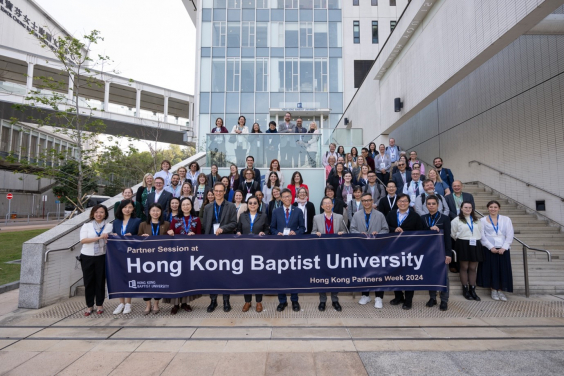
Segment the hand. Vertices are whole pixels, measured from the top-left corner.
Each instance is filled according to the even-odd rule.
[[[195,235],[195,233],[194,232],[190,232],[186,235],[191,236]]]
[[[130,233],[126,233],[125,236],[132,236],[132,234]]]
[[[321,237],[321,233],[320,232],[316,232],[316,235],[319,237]]]
[[[265,236],[266,234],[263,232],[261,232],[257,235],[261,236]]]
[[[372,235],[376,235],[379,233],[377,231],[373,231],[372,234]]]
[[[397,227],[395,231],[396,232],[402,233],[403,231],[404,230],[400,227]]]
[[[223,230],[220,226],[220,228],[218,228],[217,232],[216,230],[216,235],[219,235],[223,233]]]
[[[174,231],[172,230],[168,230],[167,233],[168,235],[173,236],[174,235]]]
[[[104,233],[100,235],[99,238],[100,239],[107,239],[108,237],[108,233]]]
[[[110,233],[110,235],[115,236],[117,236],[117,233]]]
[[[445,264],[447,264],[447,265],[451,263],[451,258],[450,256],[446,256],[445,259]]]
[[[345,232],[342,231],[338,232],[338,235],[343,235],[344,233]]]
[[[384,169],[382,169],[380,170],[382,174],[386,174],[386,170]]]
[[[435,225],[434,227],[433,225],[430,229],[430,230],[434,230],[438,232],[440,232],[440,229]]]
[[[145,237],[149,237],[149,234],[142,234],[141,236]]]
[[[282,234],[284,233],[280,232],[276,235],[284,235]]]
[[[236,235],[241,235],[241,233],[239,232],[237,232]]]
[[[506,250],[502,248],[501,247],[498,251],[499,254],[502,255],[503,255],[503,254]]]
[[[490,249],[491,252],[495,254],[496,253],[498,253],[498,250],[494,247]]]
[[[297,234],[293,231],[290,231],[289,235],[295,235]]]

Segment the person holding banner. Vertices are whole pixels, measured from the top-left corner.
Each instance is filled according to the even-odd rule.
[[[323,213],[314,216],[313,221],[312,233],[317,235],[319,238],[323,234],[335,234],[342,235],[346,229],[342,214],[333,213],[333,206],[332,199],[326,196],[322,200],[321,204],[323,209]],[[338,300],[338,292],[331,292],[332,305],[336,311],[341,312],[342,308]],[[327,299],[327,294],[324,292],[320,292],[319,295],[320,302],[318,307],[319,311],[325,311]]]
[[[170,223],[164,220],[164,213],[161,205],[157,203],[154,203],[149,206],[147,221],[140,224],[138,234],[140,236],[157,236],[166,235],[170,227]],[[160,298],[154,298],[155,302],[154,306],[151,306],[151,297],[142,299],[146,302],[146,307],[143,313],[144,315],[148,315],[152,310],[154,315],[160,312],[159,304]]]
[[[138,234],[138,230],[142,219],[137,218],[134,209],[132,200],[127,199],[121,201],[117,209],[114,222],[112,224],[112,235],[130,236],[133,234]],[[120,303],[112,314],[116,315],[122,313],[127,314],[131,312],[131,298],[120,298]]]
[[[357,211],[351,219],[351,233],[361,233],[367,235],[372,235],[388,233],[389,231],[388,224],[384,215],[380,212],[373,208],[373,198],[371,192],[365,192],[360,199],[364,210]],[[375,291],[375,308],[379,309],[383,308],[383,304],[382,300],[384,296],[384,291]],[[369,292],[362,292],[362,295],[359,301],[359,304],[364,305],[371,301],[370,300]]]
[[[398,211],[391,211],[386,218],[388,223],[390,232],[396,232],[400,233],[406,231],[421,231],[425,229],[425,227],[421,218],[415,211],[410,209],[410,196],[405,194],[400,194],[397,198]],[[392,305],[399,305],[403,302],[402,309],[408,310],[412,308],[412,300],[414,295],[414,291],[405,291],[405,297],[403,291],[394,291],[395,298],[389,302]]]
[[[441,213],[439,210],[439,199],[434,195],[429,195],[426,199],[426,205],[428,212],[421,217],[425,226],[425,230],[436,231],[438,232],[443,231],[445,250],[445,264],[450,264],[451,260],[450,253],[451,255],[451,222],[449,216]],[[450,290],[448,275],[446,282],[448,290],[440,292],[441,302],[439,308],[442,311],[446,311],[448,308],[449,288]],[[437,305],[436,296],[437,291],[429,291],[430,298],[426,305],[428,308]]]
[[[178,198],[174,197],[169,201],[169,205],[165,213],[165,217],[168,222],[171,223],[174,217],[175,217],[179,214],[180,204],[180,199]]]
[[[300,235],[304,233],[305,229],[303,212],[298,207],[292,206],[292,192],[286,188],[282,190],[281,194],[283,206],[273,210],[270,228],[271,235],[287,236],[290,235]],[[287,296],[283,293],[278,294],[279,304],[277,307],[277,312],[282,312],[287,306]],[[298,300],[299,298],[297,293],[291,293],[292,308],[296,313],[301,309]]]
[[[185,235],[190,236],[202,234],[202,227],[199,218],[195,216],[195,212],[193,209],[192,200],[189,198],[185,198],[181,200],[180,206],[180,210],[177,215],[173,217],[170,226],[170,228],[167,233],[172,236],[177,235]],[[201,296],[202,295],[192,295],[184,297],[171,299],[164,299],[163,302],[168,304],[169,300],[173,305],[173,307],[170,314],[175,315],[181,308],[188,312],[192,312],[192,307],[187,303],[189,302]]]
[[[93,311],[94,301],[96,301],[97,313],[100,314],[104,313],[103,304],[105,297],[105,264],[106,242],[108,235],[112,230],[112,227],[107,223],[108,213],[106,206],[99,204],[91,208],[90,217],[91,221],[83,225],[80,232],[80,243],[82,244],[81,255],[78,257],[82,267],[85,290],[85,297],[87,309],[84,313],[85,316],[90,316]]]
[[[463,286],[463,296],[468,300],[474,300],[478,301],[482,300],[476,294],[475,289],[477,274],[477,267],[479,262],[483,262],[483,252],[481,242],[482,226],[482,222],[478,220],[471,202],[466,201],[462,203],[460,213],[451,223],[451,235],[455,242],[455,249],[460,265],[460,279]]]
[[[266,213],[262,213],[258,210],[259,202],[255,196],[252,196],[247,200],[248,210],[239,217],[237,224],[237,235],[246,234],[253,234],[263,236],[269,233],[269,227]],[[244,294],[245,303],[242,310],[244,312],[248,312],[252,305],[252,294]],[[255,294],[256,302],[256,312],[262,312],[263,308],[262,303],[263,294]]]
[[[225,188],[221,182],[218,182],[214,185],[213,192],[215,199],[214,203],[206,206],[204,210],[203,222],[204,226],[204,234],[214,234],[218,236],[222,234],[232,234],[235,232],[237,225],[237,212],[234,204],[224,200]],[[229,300],[231,295],[227,294],[223,294],[223,308],[224,312],[229,312],[232,308]],[[207,312],[212,313],[217,306],[217,294],[210,294],[211,303],[207,308]]]

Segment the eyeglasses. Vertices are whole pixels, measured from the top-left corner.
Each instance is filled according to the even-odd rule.
[[[219,193],[223,194],[224,192],[224,190],[213,190],[214,193]]]
[[[361,200],[362,203],[369,203],[373,201],[372,199],[364,199],[366,200]]]
[[[399,200],[396,202],[401,203],[409,203],[409,201],[407,200]]]
[[[258,203],[254,202],[248,202],[248,205],[258,205]]]

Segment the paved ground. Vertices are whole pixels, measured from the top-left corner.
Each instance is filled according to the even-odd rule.
[[[436,310],[424,307],[425,295],[417,295],[414,309],[400,318],[398,308],[389,306],[387,294],[383,311],[396,312],[398,317],[374,317],[372,306],[358,306],[351,296],[342,296],[343,312],[315,312],[317,296],[302,296],[303,311],[282,316],[273,312],[276,297],[266,297],[264,317],[248,316],[241,312],[242,297],[232,297],[234,309],[231,313],[216,312],[212,315],[206,314],[207,296],[193,302],[194,312],[170,316],[165,303],[159,315],[141,316],[142,302],[134,300],[134,312],[128,317],[110,315],[117,302],[107,302],[105,315],[85,318],[81,316],[83,298],[79,297],[39,310],[17,310],[17,290],[0,295],[0,374],[19,375],[78,375],[86,372],[98,375],[157,375],[174,373],[200,375],[389,375],[561,375],[564,364],[564,300],[554,296],[535,297],[529,300],[518,296],[508,303],[494,302],[487,298],[479,303],[464,302],[460,297],[453,297],[452,311],[429,317],[428,312]],[[483,313],[473,307],[482,303]],[[497,303],[498,309],[486,308]]]
[[[42,229],[49,229],[54,227],[62,221],[52,220],[47,221],[45,220],[33,220],[29,222],[19,220],[15,222],[8,222],[7,224],[3,221],[0,222],[0,229],[3,233],[8,232],[25,231],[29,230]]]

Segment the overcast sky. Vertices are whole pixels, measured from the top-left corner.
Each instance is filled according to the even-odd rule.
[[[81,36],[95,29],[100,31],[105,40],[100,45],[98,52],[108,55],[115,63],[114,67],[125,77],[194,95],[194,80],[195,28],[181,0],[35,0],[40,6],[73,35]]]

